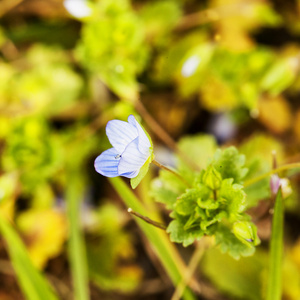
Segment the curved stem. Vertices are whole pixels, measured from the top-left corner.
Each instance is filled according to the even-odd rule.
[[[176,143],[173,139],[149,113],[143,104],[139,99],[135,99],[135,108],[152,130],[152,132],[156,134],[158,138],[181,157],[192,169],[198,171],[199,168],[195,165],[193,161],[184,153],[180,150]]]
[[[190,183],[185,180],[180,174],[173,170],[161,164],[155,160],[153,160],[152,163],[153,163],[160,168],[165,170],[171,173],[181,180],[186,186],[191,187]]]
[[[267,177],[271,175],[282,171],[291,169],[296,168],[300,168],[300,163],[293,163],[291,164],[284,165],[280,167],[279,167],[261,175],[249,180],[245,181],[244,186],[245,187],[247,187]]]

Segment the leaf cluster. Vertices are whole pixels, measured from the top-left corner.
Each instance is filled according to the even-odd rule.
[[[218,149],[207,168],[203,169],[199,172],[194,172],[194,180],[191,187],[187,188],[183,184],[179,179],[165,171],[161,172],[159,178],[154,181],[152,187],[152,194],[156,200],[167,205],[167,208],[172,210],[170,215],[173,219],[167,229],[173,242],[182,243],[185,247],[204,236],[215,236],[217,245],[218,243],[222,251],[227,252],[235,258],[239,258],[240,255],[248,255],[254,252],[254,247],[258,242],[255,226],[250,222],[246,230],[240,229],[238,237],[233,229],[234,225],[239,224],[243,224],[242,221],[248,221],[249,217],[244,213],[246,206],[246,195],[241,184],[243,179],[246,175],[248,170],[244,167],[245,159],[244,155],[239,154],[236,148],[230,147],[222,151]]]

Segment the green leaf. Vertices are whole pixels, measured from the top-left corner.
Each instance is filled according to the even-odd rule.
[[[246,195],[244,191],[242,186],[238,184],[233,184],[233,180],[231,177],[230,179],[226,179],[222,181],[222,184],[219,193],[219,197],[225,200],[226,210],[228,213],[230,217],[230,219],[237,219],[240,213],[244,211],[245,207]]]
[[[275,201],[274,213],[273,217],[272,226],[271,243],[270,248],[269,273],[267,291],[267,300],[280,300],[282,292],[282,270],[283,248],[283,239],[284,217],[284,212],[282,192],[281,188],[279,188]]]
[[[200,135],[188,136],[181,138],[178,144],[179,149],[194,163],[197,168],[201,169],[206,167],[209,161],[213,156],[217,148],[217,143],[214,137],[210,135],[204,135]],[[187,179],[193,181],[195,175],[191,170],[190,164],[185,163],[187,162],[180,157],[177,157],[178,164],[178,168],[181,174],[188,175]]]
[[[216,151],[215,155],[214,156],[213,165],[220,173],[223,179],[229,178],[233,178],[234,182],[237,183],[241,183],[248,171],[248,169],[244,168],[245,160],[245,156],[241,154],[239,154],[237,149],[236,148],[232,146],[222,151],[220,149]]]
[[[185,247],[191,244],[196,240],[194,239],[199,239],[204,235],[203,231],[199,227],[193,230],[185,230],[183,225],[178,218],[172,221],[171,221],[167,229],[167,232],[170,233],[170,238],[172,242],[181,243],[182,243],[184,247]]]
[[[269,178],[265,178],[265,179],[259,181],[246,187],[245,188],[245,192],[247,196],[247,200],[246,204],[247,208],[248,208],[256,206],[259,200],[268,199],[269,199],[270,195],[270,182]]]
[[[144,27],[148,36],[156,42],[164,42],[166,39],[162,39],[164,35],[170,32],[177,22],[181,15],[180,4],[176,2],[168,0],[162,1],[152,1],[145,4],[141,10],[141,17],[144,23]]]
[[[180,61],[177,69],[175,74],[176,76],[176,80],[179,84],[179,93],[184,97],[190,96],[194,93],[199,90],[199,86],[204,82],[206,72],[209,70],[209,64],[213,56],[215,48],[213,44],[208,40],[202,41],[204,42],[199,41],[198,44],[188,49],[187,51]],[[192,61],[195,66],[192,71],[185,67],[191,63]]]
[[[201,194],[198,189],[189,189],[183,194],[179,197],[177,199],[175,206],[175,210],[178,214],[183,215],[188,215],[192,214],[197,204],[197,200],[201,195]]]
[[[12,226],[4,219],[0,216],[0,228],[2,235],[5,240],[7,244],[9,254],[21,288],[23,292],[26,296],[26,299],[31,300],[49,299],[50,300],[58,300],[58,298],[55,294],[53,290],[47,281],[37,269],[33,265],[31,261],[27,251],[22,241]]]
[[[200,227],[203,231],[207,231],[208,227],[211,226],[211,225],[221,221],[222,219],[226,217],[226,212],[222,211],[221,212],[214,214],[213,213],[213,217],[209,219],[201,221],[200,223]]]
[[[80,225],[80,206],[82,197],[83,189],[83,182],[82,178],[78,178],[75,174],[79,174],[74,170],[78,169],[74,167],[69,171],[68,184],[66,193],[67,205],[67,217],[69,222],[69,226],[70,234],[68,243],[69,253],[70,266],[72,274],[73,284],[75,290],[74,292],[76,300],[88,300],[89,298],[88,278],[87,269],[88,271],[86,252],[84,239],[82,229]]]
[[[257,300],[263,300],[261,293],[263,289],[261,276],[257,276],[265,271],[265,262],[267,258],[264,252],[259,251],[254,255],[250,257],[241,257],[239,261],[226,254],[221,253],[216,247],[212,247],[206,251],[201,263],[201,270],[206,277],[210,280],[217,289],[225,294],[230,295],[230,299]]]
[[[213,199],[201,200],[203,199],[198,199],[197,203],[200,208],[213,210],[219,208],[220,204],[221,203]]]
[[[290,62],[290,58],[286,58],[278,61],[273,65],[271,67],[262,79],[260,85],[262,90],[270,92],[273,95],[277,95],[281,92],[283,91],[291,85],[295,79],[297,74],[293,69]]]
[[[159,173],[159,177],[155,179],[152,181],[150,194],[157,202],[164,203],[167,207],[169,209],[174,209],[174,205],[176,201],[177,197],[178,197],[183,193],[185,192],[186,187],[185,185],[178,177],[168,171],[162,170]]]

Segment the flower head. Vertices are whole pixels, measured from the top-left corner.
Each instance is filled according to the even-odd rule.
[[[110,177],[123,176],[129,178],[134,178],[138,176],[142,167],[146,164],[148,168],[150,162],[153,160],[153,150],[152,143],[141,126],[136,120],[134,116],[130,115],[127,122],[119,120],[113,120],[109,121],[106,127],[106,133],[110,142],[113,147],[105,151],[96,158],[94,165],[97,172],[105,176]]]

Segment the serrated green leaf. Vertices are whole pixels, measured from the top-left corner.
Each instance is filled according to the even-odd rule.
[[[178,214],[183,215],[183,216],[192,214],[195,209],[195,208],[197,204],[196,199],[179,199],[177,202],[176,200],[175,209]]]
[[[220,205],[220,203],[213,199],[201,200],[203,199],[198,199],[197,203],[199,207],[203,208],[204,209],[208,209],[212,210],[217,209]]]
[[[222,211],[218,213],[213,217],[213,218],[205,220],[202,220],[200,223],[200,228],[204,231],[206,231],[207,230],[210,225],[211,227],[211,225],[221,221],[225,216],[226,218],[226,212]]]
[[[234,147],[230,147],[222,151],[220,149],[216,151],[215,155],[214,156],[213,165],[220,173],[223,179],[229,178],[233,178],[235,183],[241,183],[248,171],[247,168],[244,168],[245,160],[245,156],[241,154],[239,154],[238,150]]]
[[[175,210],[178,214],[183,215],[188,215],[192,214],[197,204],[197,200],[201,195],[201,194],[198,189],[194,188],[196,189],[190,189],[188,190],[183,194],[179,197],[177,199],[175,206]]]
[[[185,247],[193,243],[196,239],[200,239],[203,235],[204,234],[199,227],[199,229],[195,229],[190,231],[184,230],[184,227],[182,223],[177,219],[172,221],[169,225],[166,232],[170,233],[170,238],[172,242],[181,243],[182,243],[184,247]]]
[[[230,214],[230,219],[234,219],[238,217],[238,214],[244,211],[245,207],[246,195],[244,191],[242,186],[237,184],[233,184],[233,180],[231,177],[230,179],[226,179],[222,181],[222,184],[219,192],[219,196],[224,199],[226,200],[226,211],[227,209],[229,216]]]

